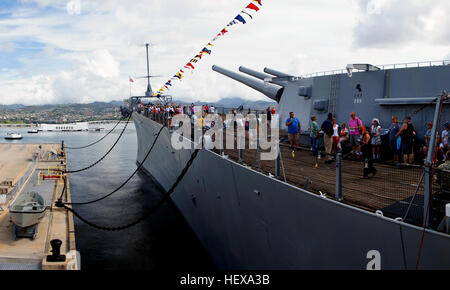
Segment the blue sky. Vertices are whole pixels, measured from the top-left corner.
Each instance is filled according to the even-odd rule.
[[[214,1],[206,0],[143,0],[137,1],[107,0],[1,0],[0,5],[0,103],[18,103],[33,104],[121,100],[129,95],[128,76],[144,76],[146,68],[144,43],[151,42],[151,73],[164,76],[151,81],[156,90],[181,68],[251,1],[247,0]],[[365,63],[380,64],[450,59],[450,21],[446,15],[450,8],[450,0],[436,0],[263,0],[263,8],[245,25],[234,26],[231,32],[217,42],[212,54],[199,62],[194,74],[189,74],[170,92],[176,99],[215,101],[224,97],[240,97],[250,99],[266,99],[262,95],[212,72],[211,65],[216,64],[236,71],[240,65],[262,71],[265,66],[297,75],[326,70],[341,69],[349,63]],[[137,80],[132,87],[133,94],[142,94],[145,90],[145,81]]]

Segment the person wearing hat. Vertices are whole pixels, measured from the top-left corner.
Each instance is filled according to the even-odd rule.
[[[372,137],[371,141],[372,145],[373,157],[374,160],[380,159],[381,136],[382,130],[382,129],[380,125],[379,119],[375,118],[374,118],[372,122],[373,124],[371,127],[371,131]]]

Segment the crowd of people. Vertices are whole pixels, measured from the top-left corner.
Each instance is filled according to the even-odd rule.
[[[364,177],[367,178],[370,173],[376,175],[376,170],[373,165],[373,160],[382,160],[382,147],[383,143],[382,136],[386,136],[387,144],[390,150],[395,163],[400,163],[413,164],[418,160],[415,160],[415,151],[426,157],[429,147],[433,125],[431,122],[428,122],[423,145],[416,139],[417,134],[410,116],[405,117],[401,125],[397,116],[392,116],[392,122],[388,129],[383,130],[379,118],[373,118],[371,126],[369,127],[364,126],[363,121],[357,117],[357,113],[351,112],[347,127],[347,123],[338,124],[332,113],[328,114],[328,117],[319,128],[316,116],[311,117],[309,133],[311,141],[311,148],[314,158],[314,166],[318,168],[319,150],[319,137],[323,135],[323,141],[325,149],[325,163],[330,164],[336,159],[336,154],[340,152],[343,153],[350,151],[346,156],[357,159],[361,159],[365,161]],[[444,124],[444,128],[436,139],[437,148],[436,155],[438,165],[449,163],[448,156],[448,138],[450,130],[450,123]],[[301,125],[299,121],[291,111],[290,116],[286,121],[286,124],[290,145],[293,151],[292,155],[294,156],[294,144],[300,144],[299,139],[301,132]]]
[[[366,178],[369,173],[376,174],[376,170],[373,165],[373,161],[382,159],[383,146],[388,147],[395,163],[403,163],[412,164],[416,163],[415,152],[427,157],[433,126],[432,122],[427,123],[427,128],[424,134],[424,141],[421,145],[416,138],[417,134],[410,116],[405,117],[401,125],[397,116],[392,116],[392,121],[389,127],[383,130],[381,122],[378,118],[373,118],[371,126],[366,127],[356,113],[352,111],[348,123],[339,124],[333,114],[329,113],[327,119],[319,126],[316,116],[311,117],[309,132],[311,143],[311,148],[314,158],[314,166],[318,168],[319,150],[319,140],[322,135],[325,149],[325,163],[330,164],[335,160],[338,153],[343,153],[350,158],[361,159],[366,162],[364,175]],[[137,111],[144,111],[152,118],[157,121],[166,122],[168,126],[172,126],[171,121],[174,115],[184,114],[190,116],[192,125],[196,124],[202,128],[205,127],[205,115],[217,113],[217,109],[212,105],[201,105],[202,114],[195,114],[196,105],[154,104],[141,104],[137,106]],[[302,124],[292,111],[285,123],[292,152],[292,156],[295,157],[295,146],[300,148],[300,136],[302,132]],[[436,153],[438,165],[447,164],[450,160],[448,160],[450,123],[448,121],[436,139],[437,148]],[[269,107],[258,114],[266,114],[269,125],[276,112],[275,107]],[[249,131],[249,124],[248,115],[253,111],[249,110],[244,122],[245,130]],[[230,112],[236,117],[236,109]]]
[[[206,104],[207,105],[198,106],[192,103],[191,105],[161,104],[149,104],[139,103],[135,109],[139,112],[143,112],[146,116],[151,118],[155,121],[166,124],[173,129],[172,120],[175,115],[187,115],[191,120],[191,124],[207,130],[209,127],[205,126],[205,119],[208,114],[225,113],[225,111],[219,112],[215,106]],[[269,126],[273,115],[277,114],[275,107],[269,107],[264,111],[259,112],[250,110],[244,112],[243,108],[237,109],[232,109],[226,112],[235,116],[239,113],[244,113],[243,125],[245,129],[248,135],[250,121],[249,116],[252,113],[256,113],[260,116],[266,114]],[[201,108],[201,113],[196,112],[196,108]]]

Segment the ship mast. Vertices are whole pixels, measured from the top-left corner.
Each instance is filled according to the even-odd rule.
[[[150,79],[151,77],[149,73],[149,54],[148,50],[149,46],[149,43],[146,43],[146,47],[147,63],[147,74],[146,79],[147,77],[148,83],[147,90],[145,94],[147,97],[151,97],[153,94],[150,83]]]

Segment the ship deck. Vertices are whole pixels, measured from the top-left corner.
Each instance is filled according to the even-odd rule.
[[[58,173],[51,170],[57,168],[65,170],[66,166],[66,157],[51,155],[52,150],[60,152],[59,144],[44,144],[40,149],[38,144],[0,144],[0,180],[3,190],[0,203],[0,269],[25,269],[30,270],[34,269],[55,270],[67,269],[67,264],[76,257],[68,255],[65,263],[48,263],[45,258],[51,254],[50,240],[57,239],[62,240],[61,255],[76,250],[75,243],[75,232],[72,214],[66,210],[54,206],[55,201],[60,197],[64,186],[60,179],[43,180],[42,174],[54,175]],[[47,207],[45,214],[38,223],[36,238],[16,238],[14,225],[11,220],[9,207],[21,194],[32,191],[37,192],[43,196]],[[63,197],[63,201],[70,202],[70,185],[66,175],[67,185],[67,190]]]
[[[373,212],[380,211],[385,215],[394,218],[400,217],[409,222],[420,225],[423,218],[423,206],[424,186],[420,182],[423,171],[423,167],[403,165],[398,167],[387,163],[373,163],[377,171],[376,176],[369,175],[370,179],[363,179],[363,173],[364,163],[359,160],[352,160],[345,158],[342,162],[341,170],[342,176],[342,182],[343,202],[356,207]],[[293,157],[292,150],[288,144],[280,143],[280,150],[282,158],[279,179],[299,188],[305,189],[311,192],[324,195],[328,198],[336,200],[336,162],[325,164],[325,157],[319,158],[319,167],[315,167],[313,156],[309,148],[305,147],[296,148]],[[276,164],[275,160],[267,161],[262,160],[258,162],[258,150],[242,149],[242,164],[264,174],[276,177]],[[239,162],[239,149],[230,150],[226,149],[222,152],[235,162]],[[404,217],[409,208],[408,216]],[[219,149],[214,152],[220,153]]]
[[[360,160],[344,158],[341,166],[342,188],[343,198],[340,202],[365,210],[379,213],[392,218],[402,218],[405,222],[421,226],[423,225],[424,205],[424,184],[422,180],[425,167],[403,164],[396,166],[392,163],[384,162],[373,162],[377,172],[375,176],[369,175],[370,179],[363,179],[363,173],[364,163]],[[226,149],[222,151],[214,148],[214,153],[227,155],[230,160],[238,162],[247,167],[278,179],[296,187],[321,195],[327,198],[336,200],[336,162],[326,165],[324,156],[319,161],[319,167],[315,167],[313,156],[308,146],[296,148],[294,156],[288,144],[280,142],[281,161],[280,176],[276,177],[276,164],[275,160],[267,161],[258,161],[258,150],[242,149],[242,160],[239,160],[239,149],[232,150]],[[440,196],[441,200],[437,202],[434,207],[438,210],[440,215],[445,211],[445,204],[450,192],[445,192],[447,198]],[[433,196],[442,195],[442,185],[437,184],[435,179],[433,186]],[[234,137],[234,148],[237,148],[236,133],[224,131],[223,144],[227,143],[227,135]],[[286,130],[280,130],[280,140],[287,139]],[[443,174],[446,184],[450,184],[450,173]],[[439,215],[435,215],[432,223],[440,222]],[[246,134],[246,145],[250,143]],[[155,120],[163,124],[163,120]]]

